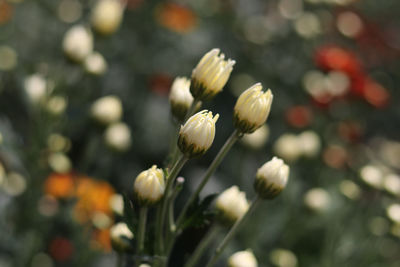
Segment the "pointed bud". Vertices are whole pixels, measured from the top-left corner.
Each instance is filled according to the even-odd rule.
[[[252,86],[243,92],[239,97],[234,108],[234,126],[238,129],[243,133],[251,133],[263,125],[266,121],[269,114],[272,102],[273,96],[270,90],[263,92],[261,83],[257,83]]]
[[[274,157],[273,159],[265,163],[262,167],[258,169],[255,180],[254,185],[255,190],[259,195],[261,197],[267,199],[271,199],[277,196],[285,187],[287,183],[289,174],[289,168],[280,158]]]
[[[187,112],[189,109],[193,101],[193,97],[191,94],[189,89],[190,85],[190,80],[184,77],[177,77],[173,82],[169,96],[169,100],[171,108],[171,111],[174,117],[178,119],[179,121],[183,121]]]
[[[114,225],[110,228],[110,233],[111,243],[113,248],[118,251],[125,251],[131,248],[131,241],[133,238],[133,234],[126,224],[121,222]]]
[[[165,188],[164,174],[162,169],[157,168],[154,164],[151,168],[140,173],[137,177],[134,183],[134,193],[136,198],[141,205],[151,205],[156,203],[162,198],[164,194]]]
[[[195,99],[204,100],[210,99],[220,92],[225,85],[229,77],[235,63],[235,61],[230,59],[224,60],[225,57],[223,53],[219,55],[220,49],[213,49],[205,54],[192,72],[192,79],[191,83],[190,90]]]
[[[105,125],[107,125],[118,121],[121,119],[123,111],[122,106],[121,100],[118,97],[114,96],[106,96],[98,99],[92,104],[91,109],[91,116],[97,121]]]
[[[240,251],[235,253],[229,257],[228,262],[228,267],[257,267],[258,265],[257,261],[254,255],[251,250],[247,250],[245,251]]]
[[[219,117],[217,113],[213,118],[212,112],[208,112],[207,110],[203,110],[190,117],[186,123],[181,127],[178,141],[178,145],[182,153],[189,158],[201,155],[205,153],[209,149],[213,142],[215,134],[215,124]]]
[[[63,49],[65,54],[72,60],[77,62],[81,62],[92,52],[93,48],[93,37],[91,31],[85,27],[81,25],[76,25],[69,29],[65,34],[63,41]]]
[[[249,207],[249,204],[247,200],[244,192],[241,192],[237,186],[232,186],[221,193],[218,197],[216,201],[216,208],[220,214],[220,218],[222,222],[229,225],[234,223],[244,215],[247,211]]]

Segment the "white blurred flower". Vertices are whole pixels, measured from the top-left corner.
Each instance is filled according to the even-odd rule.
[[[165,185],[164,176],[163,170],[159,168],[154,164],[151,168],[140,173],[136,178],[134,184],[134,192],[137,199],[144,205],[151,205],[157,203],[163,197],[165,189]]]
[[[71,145],[71,141],[66,137],[56,133],[52,133],[47,139],[47,144],[50,151],[55,152],[64,152],[68,151]]]
[[[339,186],[340,192],[348,198],[354,200],[359,198],[361,193],[361,190],[359,186],[350,180],[343,180],[340,184]]]
[[[125,151],[130,147],[131,143],[131,133],[130,129],[125,123],[119,122],[118,123],[110,124],[112,125],[108,126],[104,134],[104,138],[107,145],[111,148],[121,152]]]
[[[317,155],[320,151],[321,145],[320,139],[316,132],[312,131],[305,131],[300,134],[297,138],[298,138],[298,144],[299,144],[302,155],[309,157],[313,157]]]
[[[257,149],[263,147],[266,143],[268,139],[269,135],[269,127],[265,124],[263,124],[263,125],[252,133],[248,134],[245,134],[241,139],[243,143],[250,147],[254,149]]]
[[[296,267],[298,263],[298,261],[296,255],[291,251],[284,249],[274,249],[270,254],[270,258],[272,263],[276,266],[281,267]]]
[[[72,164],[70,160],[64,153],[57,152],[51,154],[48,159],[48,163],[51,168],[54,172],[61,173],[66,173],[70,171],[72,167]]]
[[[195,114],[187,120],[187,121],[181,128],[179,134],[178,145],[181,151],[188,157],[192,157],[200,155],[204,153],[209,149],[213,142],[215,134],[215,124],[219,117],[218,113],[214,117],[211,111],[204,110]]]
[[[36,104],[43,100],[45,98],[46,94],[47,84],[45,79],[39,74],[34,74],[25,78],[24,83],[24,88],[27,95],[29,99],[32,103]]]
[[[93,38],[92,34],[89,29],[82,25],[75,25],[68,30],[65,34],[63,41],[63,49],[65,54],[71,59],[77,62],[81,62],[92,52],[93,48]]]
[[[400,176],[396,174],[392,173],[385,176],[384,179],[383,185],[385,190],[390,193],[396,196],[400,196]]]
[[[254,255],[251,250],[247,250],[245,251],[240,251],[235,253],[228,258],[228,266],[231,267],[256,267],[258,266],[257,261]]]
[[[280,159],[276,157],[272,157],[274,158],[264,164],[257,170],[256,177],[254,184],[255,190],[262,198],[270,199],[275,197],[285,188],[288,181],[289,173],[289,167]]]
[[[121,101],[118,97],[114,96],[106,96],[97,100],[92,104],[91,111],[91,116],[96,120],[101,123],[105,125],[110,124],[114,122],[116,122],[120,120],[122,116],[122,105]]]
[[[234,121],[235,127],[243,133],[251,133],[260,127],[265,123],[270,111],[273,98],[273,96],[270,90],[263,92],[261,83],[257,83],[252,86],[243,92],[238,98],[234,108]]]
[[[119,27],[122,21],[124,9],[124,6],[120,0],[98,0],[95,6],[92,11],[91,18],[91,23],[94,29],[98,32],[102,34],[107,35],[114,33]]]
[[[296,135],[292,134],[282,134],[276,141],[274,145],[274,150],[277,155],[287,161],[291,161],[292,162],[296,160],[301,156],[302,152],[302,148],[300,143]]]
[[[183,121],[184,118],[193,101],[193,97],[190,92],[190,80],[185,77],[176,77],[172,85],[169,96],[169,100],[171,108],[172,113],[178,120]]]
[[[307,191],[304,197],[304,202],[306,206],[312,210],[317,212],[321,212],[325,211],[330,208],[331,202],[331,198],[329,194],[325,189],[321,188],[314,188],[308,191]]]
[[[107,64],[104,58],[100,53],[96,52],[93,52],[85,58],[84,63],[84,67],[87,72],[94,75],[100,75],[104,74],[107,69]]]
[[[110,234],[111,242],[114,248],[120,251],[125,250],[130,247],[130,240],[134,237],[132,232],[125,223],[120,222],[114,225],[110,228]]]
[[[66,98],[62,96],[51,96],[48,100],[46,106],[47,111],[52,114],[54,115],[58,115],[62,114],[65,110],[67,106],[67,102],[68,103]]]
[[[109,203],[112,211],[116,214],[122,216],[124,213],[124,203],[123,196],[120,194],[115,194],[111,196]]]
[[[11,172],[6,175],[6,176],[3,182],[2,187],[2,188],[8,195],[13,196],[17,196],[25,192],[27,186],[25,178],[20,174],[15,172]]]
[[[241,192],[237,186],[232,186],[221,193],[216,200],[216,205],[215,203],[216,209],[221,213],[222,219],[228,223],[233,223],[237,220],[241,218],[247,211],[249,207],[249,204],[247,200],[244,192]]]
[[[222,90],[228,79],[235,63],[235,61],[230,59],[226,60],[224,54],[219,55],[220,51],[219,49],[213,49],[205,54],[197,65],[192,72],[192,77],[190,90],[194,98],[202,100],[210,99]]]
[[[391,204],[391,205],[387,207],[386,211],[388,218],[394,222],[395,223],[400,224],[400,204],[396,203],[397,204]]]
[[[360,176],[363,181],[367,184],[374,188],[381,189],[383,185],[383,174],[379,167],[372,165],[367,165],[363,167],[362,167],[360,171]]]

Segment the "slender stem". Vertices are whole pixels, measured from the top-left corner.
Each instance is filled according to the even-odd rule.
[[[181,228],[182,226],[183,220],[189,207],[191,206],[198,196],[209,179],[221,162],[222,160],[233,145],[241,136],[240,132],[236,129],[227,140],[216,156],[211,164],[207,170],[196,190],[191,196],[184,206],[177,220],[177,230]]]
[[[117,258],[116,267],[123,267],[123,255],[122,253],[118,253],[117,256]]]
[[[187,112],[183,122],[185,123],[194,113],[198,104],[199,102],[200,104],[200,100],[198,99],[194,99],[190,107]]]
[[[144,248],[144,243],[146,227],[147,216],[148,208],[145,206],[141,207],[140,206],[139,217],[139,225],[138,229],[137,246],[139,256],[141,256],[143,254]]]
[[[207,247],[209,247],[210,243],[215,237],[219,230],[219,228],[217,224],[213,224],[210,228],[197,247],[189,259],[184,266],[185,267],[194,267],[200,258],[203,254]]]
[[[181,155],[179,159],[172,169],[166,180],[167,180],[167,183],[161,205],[162,205],[161,212],[161,216],[156,230],[157,232],[157,236],[156,234],[157,241],[156,241],[159,246],[159,250],[162,255],[164,248],[163,232],[165,220],[168,201],[171,188],[176,177],[181,169],[184,165],[188,159],[182,154]]]
[[[261,199],[257,194],[255,198],[252,202],[247,212],[238,220],[235,223],[223,240],[214,252],[213,256],[209,261],[206,266],[206,267],[210,267],[214,265],[224,250],[231,239],[233,238],[240,226],[244,225],[243,224],[256,207],[259,202],[260,202]]]

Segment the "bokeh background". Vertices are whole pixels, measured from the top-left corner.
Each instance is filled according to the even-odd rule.
[[[113,204],[117,193],[130,199],[134,179],[138,173],[154,164],[162,165],[165,161],[176,125],[169,112],[168,94],[173,79],[178,76],[189,76],[204,52],[216,47],[237,62],[224,91],[203,106],[220,114],[213,146],[205,156],[189,162],[181,172],[187,181],[177,204],[180,209],[201,176],[233,129],[232,110],[237,96],[256,81],[273,91],[274,100],[267,126],[235,145],[205,189],[204,194],[217,193],[236,183],[250,198],[255,195],[252,186],[256,169],[276,154],[291,166],[290,183],[276,200],[263,203],[228,248],[218,266],[226,266],[226,257],[239,250],[252,249],[261,266],[293,267],[298,266],[350,266],[391,267],[400,266],[400,101],[400,2],[396,0],[191,0],[183,1],[125,0],[121,25],[108,32],[94,22],[93,14],[97,1],[71,0],[0,0],[0,267],[27,266],[37,267],[66,266],[113,266],[116,257],[110,248],[109,227],[121,218]],[[178,244],[174,252],[172,266],[180,266],[183,256],[193,248],[204,230],[200,225]],[[94,103],[104,96],[112,96],[101,110],[107,111],[95,113]],[[78,25],[78,34],[66,41],[67,32]]]

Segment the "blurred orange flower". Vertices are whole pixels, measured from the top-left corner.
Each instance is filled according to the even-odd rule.
[[[159,23],[170,30],[180,33],[187,33],[193,30],[197,22],[197,18],[194,12],[188,8],[174,3],[168,3],[164,4],[160,4],[156,10],[156,17]]]
[[[108,229],[104,229],[102,230],[96,230],[93,232],[93,236],[92,240],[93,240],[92,246],[95,248],[99,249],[103,249],[105,251],[111,251],[111,247],[110,230]]]
[[[74,194],[75,184],[73,175],[69,174],[64,174],[52,173],[47,179],[44,184],[44,190],[46,194],[53,196],[57,198],[61,198],[72,197]]]
[[[0,25],[7,23],[12,17],[13,15],[13,7],[4,0],[0,0]]]

